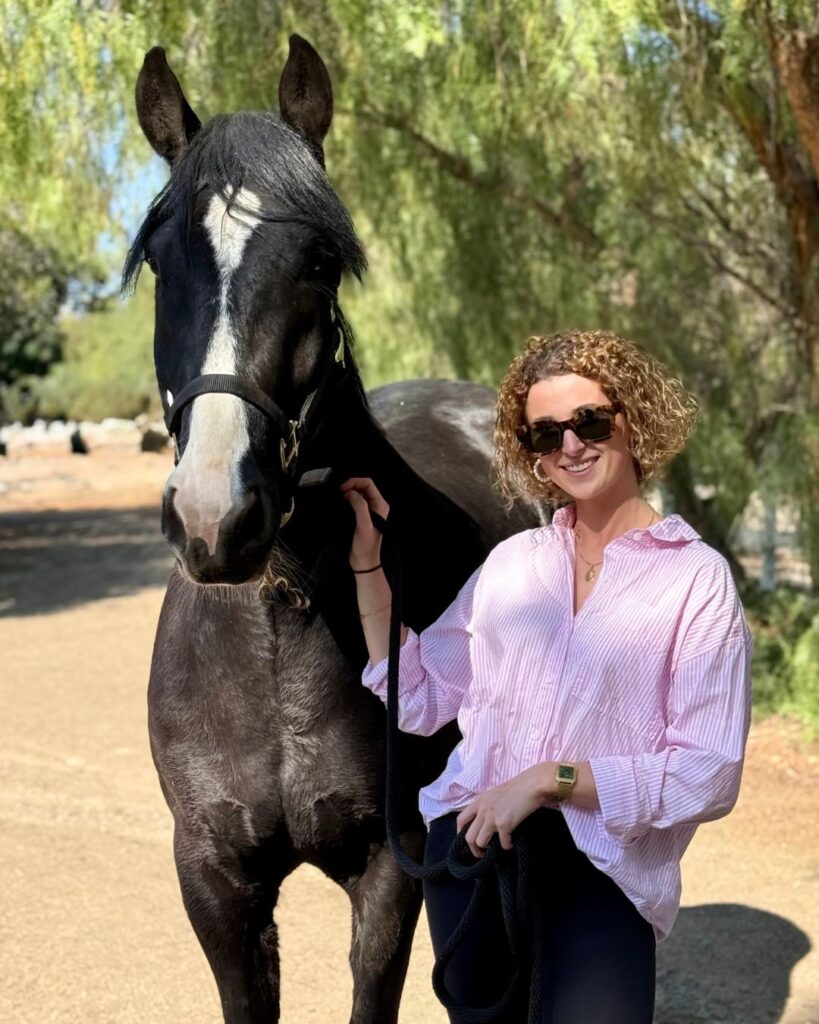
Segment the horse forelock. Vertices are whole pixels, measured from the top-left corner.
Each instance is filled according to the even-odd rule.
[[[312,228],[339,259],[343,270],[360,278],[366,266],[366,258],[349,214],[305,140],[277,116],[270,113],[237,113],[215,117],[199,131],[173,168],[168,182],[154,200],[127,256],[123,272],[123,290],[130,290],[137,281],[148,238],[162,223],[177,215],[181,218],[184,238],[189,239],[196,196],[204,188],[209,188],[224,200],[229,211],[241,212],[241,191],[245,188],[259,198],[259,208],[249,211],[261,221],[301,220]]]

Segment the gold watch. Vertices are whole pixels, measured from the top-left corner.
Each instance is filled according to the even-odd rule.
[[[556,767],[555,778],[557,785],[556,799],[560,802],[569,798],[577,781],[578,774],[577,769],[574,765],[562,763],[558,763]]]

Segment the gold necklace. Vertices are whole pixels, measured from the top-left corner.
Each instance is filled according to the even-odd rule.
[[[576,545],[577,552],[589,568],[584,575],[585,580],[590,583],[595,579],[596,575],[595,568],[602,564],[602,559],[596,563],[589,562]]]
[[[602,565],[603,559],[598,562],[594,563],[589,562],[581,552],[577,543],[578,535],[575,527],[576,552],[586,564],[588,568],[584,575],[584,579],[589,583],[593,582],[596,577],[596,567]],[[652,514],[646,528],[652,525],[655,516],[659,517],[659,513],[651,506],[649,505]]]

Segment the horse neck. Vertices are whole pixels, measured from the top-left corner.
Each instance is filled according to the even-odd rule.
[[[366,650],[357,620],[355,588],[348,562],[355,526],[353,511],[338,489],[348,477],[371,477],[390,507],[390,517],[405,569],[402,590],[403,621],[419,629],[443,611],[460,585],[485,556],[484,544],[478,528],[460,508],[425,482],[402,458],[373,418],[364,396],[348,385],[329,398],[331,409],[312,442],[304,451],[304,461],[300,469],[331,468],[331,482],[323,487],[304,489],[297,496],[293,515],[282,531],[281,544],[298,564],[316,610],[320,611],[337,642],[353,664],[366,662]],[[431,574],[438,580],[435,588],[428,587]]]
[[[384,495],[401,495],[403,504],[411,505],[414,513],[419,502],[423,503],[427,488],[392,446],[374,419],[362,393],[352,380],[330,391],[326,398],[329,408],[316,435],[305,447],[300,473],[310,469],[328,468],[332,470],[330,482],[315,489],[301,489],[297,495],[294,516],[282,535],[290,550],[305,567],[311,567],[319,556],[336,547],[342,548],[346,557],[351,543],[354,525],[350,509],[339,489],[341,483],[351,477],[371,477]]]

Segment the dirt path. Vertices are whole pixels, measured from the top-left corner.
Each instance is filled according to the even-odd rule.
[[[0,460],[0,875],[0,1022],[23,1024],[220,1024],[215,986],[181,906],[171,855],[171,827],[146,746],[145,689],[152,640],[169,562],[158,528],[157,496],[168,465],[162,457],[112,454],[86,458]],[[805,744],[795,724],[774,718],[753,727],[741,799],[731,816],[700,829],[684,859],[683,908],[671,938],[658,949],[658,1024],[819,1024],[819,956],[813,947],[819,935],[819,744]],[[276,916],[280,927],[283,970],[283,1022],[341,1024],[348,1019],[351,991],[346,959],[350,920],[345,896],[316,871],[301,869],[287,881]],[[430,946],[423,921],[419,927],[401,1016],[402,1024],[443,1024],[445,1018],[430,992]]]

